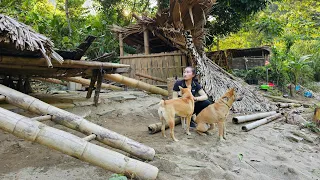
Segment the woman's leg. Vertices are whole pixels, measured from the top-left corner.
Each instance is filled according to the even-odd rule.
[[[194,110],[194,114],[198,115],[202,110],[211,104],[209,100],[204,100],[206,101],[201,101],[195,102]]]

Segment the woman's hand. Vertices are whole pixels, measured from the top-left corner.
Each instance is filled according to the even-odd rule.
[[[198,98],[196,97],[192,98],[195,100],[193,101],[198,101]]]

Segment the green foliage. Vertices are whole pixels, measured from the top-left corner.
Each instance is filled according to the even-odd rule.
[[[112,174],[112,176],[108,179],[111,180],[127,180],[127,177],[123,175],[119,174]]]
[[[320,129],[317,125],[317,124],[313,122],[309,122],[305,124],[304,127],[309,129],[311,131],[315,133],[320,133]]]
[[[303,86],[306,86],[304,87],[314,92],[319,93],[320,93],[320,84],[318,84],[314,82],[310,82],[308,83],[307,83]]]
[[[245,78],[246,80],[251,79],[255,79],[259,80],[266,81],[266,67],[264,66],[257,66],[259,67],[255,67],[249,70],[246,75]]]

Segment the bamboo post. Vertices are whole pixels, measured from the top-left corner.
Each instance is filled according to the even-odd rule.
[[[62,78],[63,77],[59,78],[67,81],[70,81],[85,85],[90,86],[90,80],[78,77],[68,77]],[[120,90],[124,90],[120,87],[108,84],[102,83],[101,86],[101,87],[105,89]],[[97,82],[96,85],[97,87]]]
[[[278,113],[273,115],[262,119],[251,123],[246,125],[242,126],[242,130],[244,131],[248,131],[262,125],[270,122],[277,119],[282,116],[281,113]],[[284,117],[283,118],[284,120]]]
[[[34,92],[32,90],[32,88],[30,82],[30,78],[28,77],[25,78],[24,88],[24,92],[27,94]]]
[[[133,88],[136,88],[144,90],[152,93],[164,95],[162,96],[168,96],[168,91],[157,87],[141,81],[123,76],[119,74],[106,74],[103,76],[107,79],[111,80],[115,82],[121,83]]]
[[[142,159],[150,160],[154,159],[155,151],[153,148],[146,146],[138,142],[128,138],[122,135],[102,127],[91,122],[81,117],[61,109],[55,107],[40,100],[12,89],[0,84],[0,95],[6,96],[6,101],[11,104],[23,109],[33,112],[40,115],[45,114],[53,115],[53,121],[57,123],[78,131],[88,135],[93,134],[97,134],[97,140],[105,144],[118,149],[122,150]]]
[[[125,174],[126,176],[141,179],[156,179],[158,172],[158,168],[146,163],[130,158],[119,153],[99,146],[91,143],[74,135],[61,130],[55,129],[37,121],[32,121],[31,119],[1,108],[0,109],[0,128],[18,137],[47,146],[48,147],[54,149],[63,153],[103,168],[110,171],[117,173]]]
[[[96,82],[97,78],[98,70],[92,70],[92,74],[88,90],[86,98],[89,98],[87,99],[91,98],[94,86]]]
[[[154,134],[161,131],[161,129],[162,123],[160,122],[158,123],[150,124],[148,127],[149,134]],[[181,119],[180,117],[176,117],[175,120],[175,125],[181,124]],[[165,129],[168,129],[169,127],[167,123],[166,122]]]
[[[316,124],[320,125],[320,108],[315,108],[313,120]]]
[[[149,40],[148,29],[145,24],[144,26],[143,24],[143,28],[144,40],[144,45],[145,53],[146,55],[150,54]]]
[[[123,43],[123,37],[122,33],[119,33],[119,40],[120,52],[120,56],[124,56],[124,52]]]
[[[39,77],[35,78],[31,78],[33,79],[42,81],[47,82],[58,84],[67,86],[67,82],[64,82],[58,79],[50,78],[42,78]]]
[[[98,104],[99,96],[101,88],[102,81],[103,77],[103,72],[102,74],[101,70],[99,70],[97,76],[97,83],[95,91],[94,101],[94,105],[97,106]]]
[[[239,116],[235,117],[232,119],[233,123],[237,124],[249,121],[251,121],[267,117],[273,115],[277,113],[276,111],[270,111],[272,112],[267,112],[254,114],[242,116]]]
[[[166,83],[168,82],[164,80],[159,78],[148,75],[143,74],[139,73],[135,73],[136,76],[144,77],[149,79],[161,82]]]

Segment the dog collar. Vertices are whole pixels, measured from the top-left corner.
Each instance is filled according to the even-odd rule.
[[[228,108],[229,106],[229,110],[231,108],[228,104],[221,99],[220,100],[226,105],[227,105]]]

